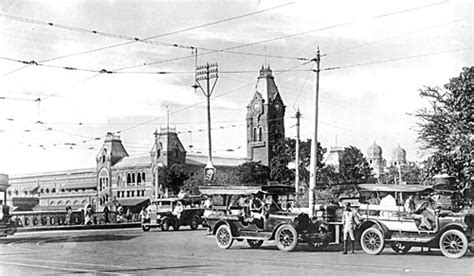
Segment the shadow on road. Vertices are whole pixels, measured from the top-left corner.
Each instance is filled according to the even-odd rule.
[[[139,236],[137,235],[126,235],[104,234],[98,235],[92,235],[72,237],[56,237],[52,238],[48,237],[49,238],[41,237],[31,237],[11,238],[3,240],[0,240],[0,244],[25,243],[34,243],[38,242],[47,243],[52,243],[85,242],[90,242],[113,241],[117,241],[130,240]]]
[[[166,270],[183,269],[205,268],[209,268],[212,266],[206,265],[183,265],[181,266],[173,266],[155,267],[151,267],[132,269],[108,270],[101,271],[99,272],[106,273],[131,273],[135,272],[152,271],[161,271],[161,270],[165,273]]]

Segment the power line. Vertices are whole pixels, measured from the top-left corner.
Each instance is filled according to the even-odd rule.
[[[207,55],[218,52],[223,52],[245,47],[253,46],[266,43],[289,38],[306,34],[337,28],[357,23],[357,21],[351,21],[342,23],[310,30],[302,32],[286,35],[270,39],[262,40],[255,42],[244,44],[226,48],[219,50],[212,50],[206,53],[201,53],[197,55],[199,56]],[[386,17],[399,14],[410,12],[427,8],[428,8],[446,3],[450,1],[442,1],[444,2],[439,2],[422,6],[412,8],[393,12],[385,14],[379,15],[369,18],[369,20],[375,20]],[[118,68],[115,70],[123,70],[164,63],[185,59],[194,57],[194,55],[188,55],[175,58],[162,60],[139,64],[131,66]],[[298,60],[311,60],[311,58],[302,58]]]
[[[360,63],[331,67],[320,69],[323,71],[327,71],[343,69],[361,66],[371,65],[376,64],[392,62],[413,59],[423,57],[436,55],[455,52],[471,50],[474,49],[474,47],[464,47],[466,48],[461,48],[449,50],[434,52],[424,54],[420,54],[416,55],[389,59],[370,62]]]

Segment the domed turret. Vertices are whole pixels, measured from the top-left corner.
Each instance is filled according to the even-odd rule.
[[[368,158],[372,159],[373,158],[382,158],[382,148],[375,143],[375,140],[373,144],[369,147],[367,152]]]
[[[398,147],[393,150],[393,161],[394,165],[401,164],[407,163],[406,162],[406,150],[405,150],[398,145]]]

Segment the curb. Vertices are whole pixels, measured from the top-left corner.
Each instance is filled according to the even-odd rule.
[[[53,226],[31,227],[27,227],[17,228],[16,231],[18,233],[26,232],[45,231],[71,230],[86,230],[109,229],[132,228],[137,228],[141,227],[141,222],[134,222],[132,223],[114,223],[108,224],[86,225],[81,225],[59,226]]]

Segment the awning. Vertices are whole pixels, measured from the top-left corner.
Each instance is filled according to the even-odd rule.
[[[432,186],[414,185],[406,185],[386,184],[358,184],[359,188],[363,191],[380,192],[410,192],[412,193],[419,192],[427,190],[432,189]]]
[[[117,199],[117,203],[123,206],[127,206],[131,207],[132,206],[136,206],[146,201],[149,201],[149,198],[130,198],[128,199]]]
[[[262,192],[262,190],[261,186],[200,186],[199,189],[200,192],[205,195],[248,195],[260,192]]]
[[[86,182],[78,183],[68,183],[61,185],[62,188],[67,190],[82,189],[88,189],[95,188],[97,187],[97,183],[94,181],[84,181]]]

